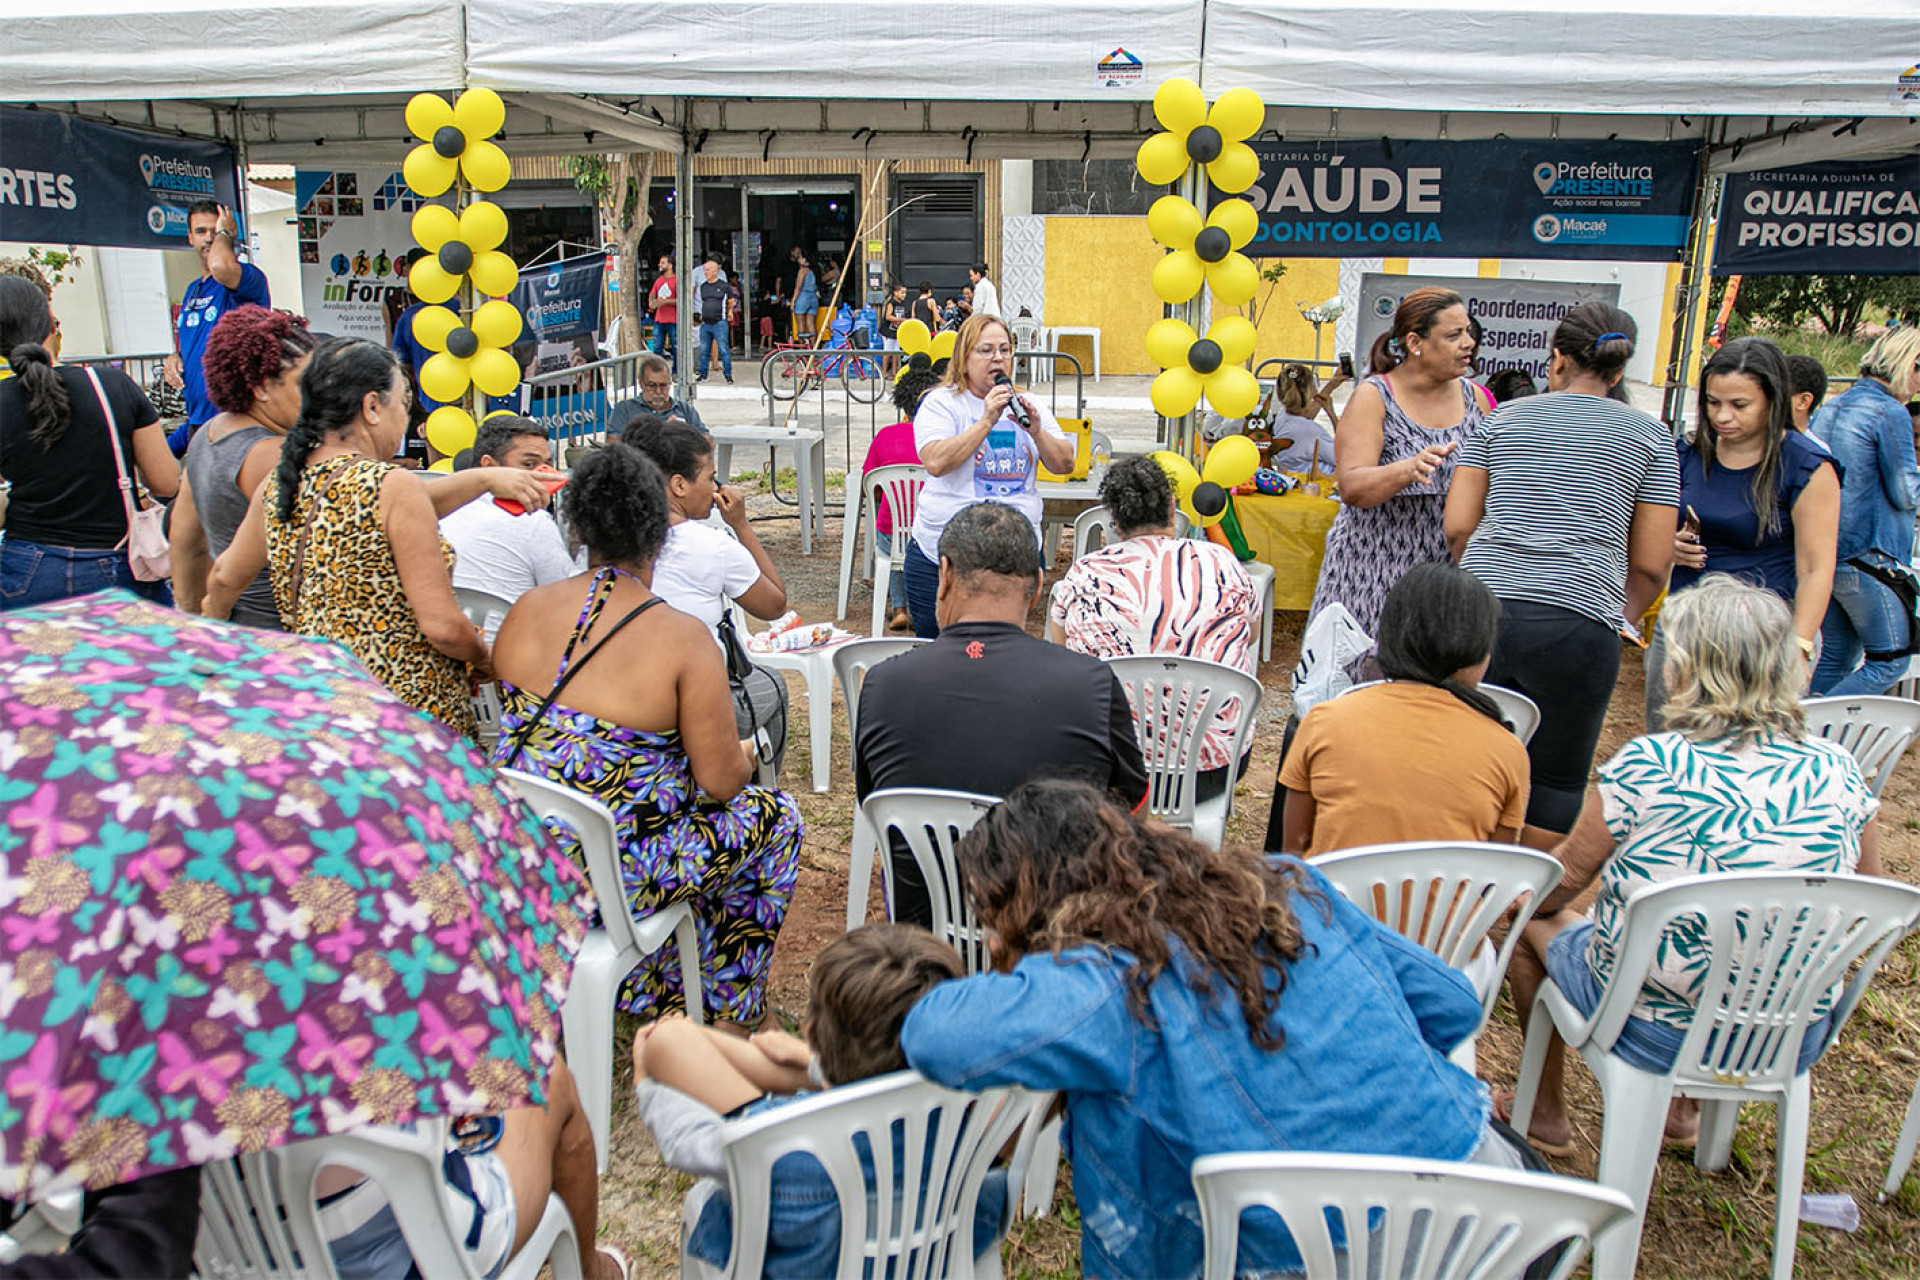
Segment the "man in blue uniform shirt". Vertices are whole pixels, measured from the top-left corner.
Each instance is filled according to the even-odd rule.
[[[183,455],[193,432],[218,412],[206,392],[202,363],[205,346],[215,324],[224,313],[243,305],[271,306],[268,282],[262,270],[239,260],[236,251],[237,225],[230,209],[205,199],[191,205],[188,212],[188,241],[201,260],[202,276],[188,286],[180,308],[177,329],[177,353],[168,357],[163,370],[168,384],[184,392],[187,418],[168,438],[174,453]]]

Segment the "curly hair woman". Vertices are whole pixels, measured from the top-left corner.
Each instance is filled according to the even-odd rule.
[[[1016,789],[963,838],[955,852],[1000,970],[939,985],[916,1005],[901,1030],[908,1064],[931,1079],[966,1090],[1008,1084],[1063,1092],[1073,1135],[1073,1184],[1082,1217],[1081,1261],[1088,1277],[1194,1275],[1201,1269],[1202,1236],[1188,1169],[1198,1156],[1234,1151],[1323,1150],[1461,1160],[1520,1168],[1519,1151],[1490,1127],[1487,1088],[1444,1057],[1477,1026],[1480,1004],[1463,976],[1364,915],[1305,863],[1233,850],[1215,851],[1164,825],[1128,812],[1086,784],[1041,780]],[[1302,1270],[1300,1254],[1276,1218],[1248,1222],[1237,1270]]]

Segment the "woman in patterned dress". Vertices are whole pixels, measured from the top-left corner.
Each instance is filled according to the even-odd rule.
[[[1684,876],[1789,872],[1880,876],[1875,798],[1846,748],[1807,733],[1800,695],[1807,676],[1790,611],[1781,596],[1723,573],[1670,597],[1659,622],[1666,633],[1667,730],[1633,739],[1603,765],[1573,831],[1554,851],[1568,872],[1525,930],[1511,962],[1514,1008],[1531,1008],[1543,977],[1549,975],[1580,1013],[1591,1016],[1615,970],[1624,904],[1637,891]],[[1669,926],[1658,966],[1650,972],[1613,1052],[1643,1071],[1667,1071],[1692,1023],[1705,964],[1692,921]],[[1552,1040],[1530,1126],[1534,1143],[1550,1153],[1571,1153],[1572,1143],[1561,1072],[1564,1044]],[[1667,1138],[1690,1142],[1698,1131],[1698,1101],[1677,1098],[1668,1113]],[[1803,1073],[1825,1048],[1831,1029],[1825,1019],[1808,1029],[1797,1066]],[[1598,890],[1590,920],[1566,908],[1597,880]],[[1512,1099],[1495,1102],[1504,1118]]]
[[[428,483],[390,461],[407,428],[410,393],[404,370],[388,348],[362,339],[337,339],[316,348],[301,379],[301,413],[283,443],[277,469],[262,483],[234,540],[214,564],[201,607],[206,617],[227,618],[239,594],[265,566],[270,571],[275,603],[287,629],[339,641],[398,697],[471,738],[478,734],[469,696],[472,677],[490,678],[489,646],[460,609],[451,585],[452,548],[438,535],[438,518],[486,492],[514,499],[532,508],[546,505],[546,490],[529,473],[509,468],[480,468]]]
[[[682,900],[691,903],[698,921],[706,1012],[713,1018],[751,1026],[760,1020],[774,943],[792,896],[803,829],[797,804],[785,792],[754,786],[752,745],[738,739],[724,662],[701,621],[668,606],[649,589],[653,562],[665,540],[669,517],[664,478],[653,462],[626,444],[613,443],[593,453],[575,469],[564,506],[566,523],[588,552],[590,572],[528,592],[515,605],[498,632],[495,655],[504,705],[495,763],[544,776],[599,799],[616,816],[625,904],[637,917]],[[622,1008],[645,1017],[683,1009],[677,953],[670,942],[627,977],[618,1000]]]
[[[1255,675],[1255,625],[1259,605],[1251,581],[1229,549],[1205,540],[1176,537],[1174,493],[1165,471],[1152,458],[1136,457],[1113,463],[1099,490],[1120,540],[1078,559],[1054,587],[1049,612],[1049,637],[1077,651],[1104,659],[1134,655],[1161,654],[1198,658]],[[1252,740],[1240,762],[1230,761],[1231,740],[1243,712],[1237,699],[1229,701],[1202,740],[1197,800],[1220,796],[1251,760]]]
[[[1468,376],[1477,346],[1464,300],[1451,290],[1428,286],[1409,293],[1397,308],[1391,330],[1379,338],[1370,355],[1371,374],[1354,392],[1341,416],[1335,447],[1336,470],[1342,506],[1329,533],[1309,620],[1330,604],[1341,603],[1370,636],[1375,632],[1387,591],[1412,565],[1448,559],[1442,518],[1457,449],[1473,433],[1490,406]]]

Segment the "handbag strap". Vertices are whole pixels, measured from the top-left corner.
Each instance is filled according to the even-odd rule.
[[[524,752],[526,741],[533,728],[543,721],[547,712],[576,674],[610,641],[625,627],[651,608],[665,602],[661,597],[655,596],[636,607],[621,618],[581,656],[568,664],[533,714],[514,731],[511,750],[499,761],[504,766],[510,766]]]
[[[297,624],[299,600],[304,579],[304,573],[311,530],[319,507],[341,472],[337,469],[326,478],[311,500],[307,516],[303,523],[296,549],[290,595],[290,614]]]
[[[137,510],[133,484],[118,436],[117,421],[100,380],[92,367],[85,367],[84,371],[93,388],[107,426],[128,526],[128,533],[121,541],[122,546],[131,538]]]

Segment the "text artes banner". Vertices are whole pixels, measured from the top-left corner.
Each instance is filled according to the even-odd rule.
[[[1683,257],[1698,158],[1695,144],[1566,140],[1402,141],[1375,139],[1307,143],[1255,142],[1262,167],[1261,179],[1245,194],[1260,214],[1259,231],[1246,252],[1254,256],[1305,257],[1411,256],[1673,261]]]
[[[1571,308],[1589,301],[1618,306],[1618,283],[1587,283],[1491,278],[1466,278],[1391,275],[1369,272],[1362,275],[1355,343],[1361,365],[1370,365],[1369,355],[1377,338],[1390,329],[1394,312],[1407,294],[1421,287],[1436,286],[1453,290],[1463,298],[1470,316],[1482,325],[1482,341],[1476,367],[1481,380],[1508,368],[1524,371],[1544,390],[1552,331]]]
[[[244,222],[237,200],[236,163],[231,149],[217,143],[163,137],[110,127],[51,112],[0,106],[0,138],[4,143],[4,158],[0,160],[0,241],[178,250],[187,246],[187,209],[198,200],[209,199],[228,206]]]
[[[509,299],[522,315],[525,327],[515,348],[531,343],[537,345],[528,373],[543,373],[594,360],[602,312],[606,256],[595,253],[524,268]]]
[[[1920,274],[1920,154],[1876,162],[1831,162],[1731,174],[1726,177],[1716,240],[1714,271],[1723,273],[1895,275]]]

